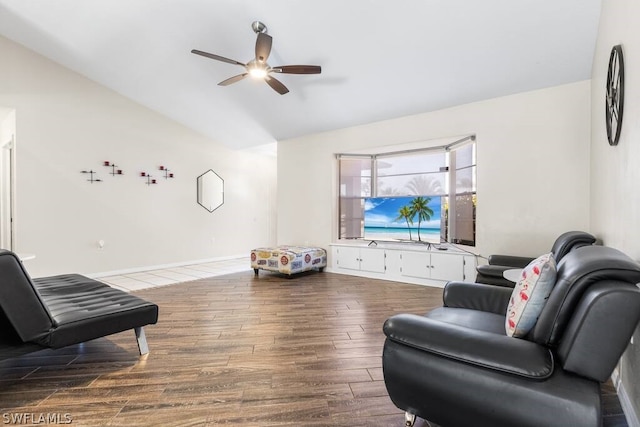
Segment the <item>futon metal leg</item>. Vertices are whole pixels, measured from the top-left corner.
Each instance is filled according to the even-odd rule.
[[[138,345],[140,355],[144,355],[148,353],[149,351],[146,339],[145,333],[143,327],[136,327],[134,329]]]
[[[405,412],[405,426],[408,427],[412,427],[415,423],[416,417],[415,415],[408,412]]]

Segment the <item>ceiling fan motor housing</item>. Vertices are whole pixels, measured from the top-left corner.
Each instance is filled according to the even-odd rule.
[[[267,28],[265,24],[260,21],[254,21],[251,25],[252,30],[257,34],[259,33],[263,33],[266,34],[267,32]]]

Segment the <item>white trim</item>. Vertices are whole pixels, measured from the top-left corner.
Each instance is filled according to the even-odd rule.
[[[617,392],[620,403],[629,427],[640,427],[640,420],[637,413],[635,413],[634,408],[621,380],[617,367],[612,374],[611,378]]]
[[[333,268],[326,266],[324,271],[336,274],[361,277],[366,278],[389,281],[390,282],[398,282],[404,284],[409,284],[432,287],[435,288],[443,288],[447,282],[443,281],[438,281],[427,279],[415,278],[407,276],[402,276],[401,281],[393,277],[385,276],[385,273],[381,273],[369,272],[361,270],[349,270],[337,268]]]
[[[86,276],[92,278],[96,278],[137,273],[146,271],[166,269],[213,262],[242,258],[246,258],[248,267],[246,268],[250,269],[249,256],[245,254],[246,255],[235,255],[212,258],[188,261],[166,264],[131,268],[127,269],[103,272],[84,274]]]
[[[420,151],[432,149],[442,149],[446,151],[448,148],[452,147],[461,142],[471,138],[475,140],[476,134],[464,134],[454,136],[426,139],[420,139],[398,143],[393,143],[389,145],[379,146],[363,149],[351,150],[347,153],[335,153],[335,157],[346,156],[355,156],[362,155],[366,156],[377,155],[381,155],[398,152],[411,151],[415,150]]]

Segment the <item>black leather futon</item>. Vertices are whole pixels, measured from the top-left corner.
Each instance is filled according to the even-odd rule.
[[[18,256],[10,251],[0,249],[0,354],[1,358],[12,357],[45,348],[59,348],[128,330],[133,328],[137,337],[140,355],[148,352],[143,326],[156,323],[158,318],[158,306],[141,298],[111,287],[106,284],[78,274],[70,274],[34,279],[30,278]]]

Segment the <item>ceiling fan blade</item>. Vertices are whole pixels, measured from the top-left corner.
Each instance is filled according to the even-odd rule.
[[[212,59],[228,63],[241,66],[246,67],[246,64],[244,64],[235,60],[230,59],[217,55],[198,50],[194,49],[190,51],[192,53],[206,57]]]
[[[278,80],[272,77],[266,75],[265,79],[266,83],[277,92],[282,95],[283,95],[289,92],[288,88]]]
[[[272,37],[264,33],[258,33],[256,43],[255,50],[256,56],[256,60],[260,62],[266,62],[268,57],[269,57],[272,45]]]
[[[273,72],[293,74],[321,74],[321,67],[313,65],[286,65],[284,66],[271,67]]]
[[[242,73],[244,74],[237,75],[220,82],[220,83],[217,84],[221,86],[226,86],[237,82],[245,78],[248,74],[249,73]]]

